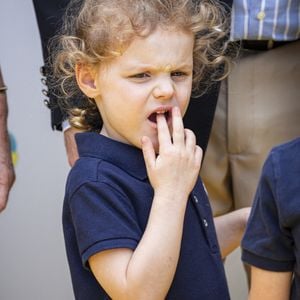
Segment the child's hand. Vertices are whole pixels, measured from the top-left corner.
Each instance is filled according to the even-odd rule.
[[[178,107],[174,107],[172,111],[172,125],[173,129],[172,138],[164,115],[157,115],[157,121],[159,148],[159,155],[156,157],[154,149],[150,139],[144,136],[142,139],[142,148],[146,165],[147,171],[151,184],[155,191],[155,194],[172,199],[185,197],[187,200],[187,197],[193,188],[199,173],[202,156],[202,151],[200,147],[196,145],[196,141],[194,133],[190,130],[184,129],[181,115]]]

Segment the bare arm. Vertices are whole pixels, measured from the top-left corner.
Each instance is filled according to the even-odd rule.
[[[290,293],[292,273],[290,272],[277,272],[269,271],[257,268],[252,266],[251,269],[251,285],[249,297],[249,300],[290,300]]]
[[[7,122],[8,108],[6,94],[5,89],[0,92],[0,211],[4,210],[7,204],[9,192],[15,180],[15,174],[12,162],[10,147],[8,132],[7,127]],[[0,88],[3,88],[5,86],[4,81],[2,77],[1,68],[0,71]]]
[[[214,219],[219,245],[221,252],[222,258],[224,258],[228,255],[239,246],[248,220],[251,208],[247,207],[248,208],[243,208],[221,216],[215,217]]]
[[[191,131],[185,131],[179,111],[174,109],[172,114],[173,118],[173,144],[172,142],[166,121],[163,116],[158,116],[157,120],[159,141],[159,156],[155,156],[152,144],[149,138],[143,137],[143,152],[150,181],[154,189],[154,197],[149,219],[144,234],[135,251],[124,249],[116,249],[104,251],[92,256],[89,260],[92,271],[99,282],[113,299],[164,299],[171,285],[176,269],[179,256],[185,211],[188,197],[197,179],[202,155],[201,149],[195,145],[195,137]]]

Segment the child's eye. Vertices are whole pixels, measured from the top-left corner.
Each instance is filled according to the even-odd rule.
[[[131,78],[140,79],[145,79],[150,77],[151,76],[147,73],[140,73],[136,74],[133,75],[129,77]]]
[[[186,74],[188,73],[179,71],[175,71],[171,73],[171,76],[174,77],[183,77],[188,75]]]

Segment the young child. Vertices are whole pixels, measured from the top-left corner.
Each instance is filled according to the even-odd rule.
[[[300,162],[299,158],[300,148],[300,138],[276,147],[271,151],[267,159],[263,168],[255,199],[245,234],[242,243],[243,252],[242,257],[243,261],[251,265],[251,286],[249,299],[254,300],[260,299],[267,300],[293,300],[300,299],[300,184],[299,180],[300,170]]]
[[[89,132],[81,133],[76,136],[80,158],[70,172],[67,182],[63,214],[63,223],[66,248],[76,299],[202,299],[230,299],[209,203],[201,181],[198,177],[202,155],[201,149],[196,145],[194,133],[183,127],[182,116],[188,107],[193,81],[207,83],[213,79],[213,70],[220,70],[220,66],[227,63],[222,40],[225,35],[222,13],[218,5],[211,1],[157,0],[85,0],[77,13],[69,18],[67,33],[60,38],[60,49],[56,55],[55,65],[63,90],[67,97],[73,95],[78,88],[86,95],[86,99],[70,105],[70,121],[73,126]]]

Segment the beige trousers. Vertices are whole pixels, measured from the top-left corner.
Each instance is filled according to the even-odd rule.
[[[228,79],[222,83],[221,89],[212,130],[204,162],[202,168],[201,175],[208,191],[214,214],[219,215],[243,207],[251,205],[255,192],[263,163],[270,149],[275,145],[300,136],[300,40],[268,51],[246,53],[238,61]]]

